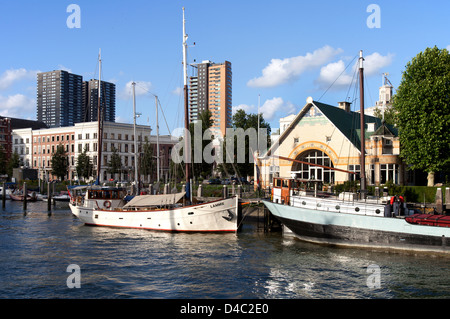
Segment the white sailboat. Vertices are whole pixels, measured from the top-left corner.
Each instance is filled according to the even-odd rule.
[[[179,232],[237,232],[240,219],[239,200],[238,196],[192,205],[182,205],[186,192],[160,195],[137,195],[127,203],[123,200],[125,194],[119,189],[99,189],[91,189],[87,191],[84,198],[74,197],[70,204],[71,212],[87,225],[132,228]],[[186,59],[187,37],[185,29],[184,7],[183,10],[183,55],[184,77],[185,119],[185,129],[189,128],[188,116],[187,83],[187,64]],[[190,171],[189,164],[186,162],[186,189],[189,193]]]
[[[437,253],[450,253],[450,216],[440,215],[420,215],[408,210],[404,203],[397,201],[383,205],[366,199],[347,201],[329,198],[308,196],[296,183],[300,182],[295,178],[275,178],[271,201],[263,201],[264,204],[275,217],[297,237],[304,241],[329,245],[387,249],[421,251]],[[363,55],[360,51],[360,97],[361,109],[360,113],[362,138],[364,134]],[[365,154],[363,137],[361,140],[361,195],[365,190],[365,183],[364,160]],[[310,163],[304,163],[310,165],[317,165]],[[292,159],[282,158],[286,160]],[[336,168],[326,167],[330,169]]]

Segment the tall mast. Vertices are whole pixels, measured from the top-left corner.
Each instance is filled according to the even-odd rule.
[[[359,60],[360,64],[359,70],[360,90],[360,133],[361,139],[360,137],[361,144],[360,168],[361,180],[360,184],[361,191],[361,195],[365,198],[366,185],[365,164],[365,132],[364,109],[364,75],[363,60],[364,62],[363,53],[362,49],[360,52],[360,56]]]
[[[189,191],[190,171],[190,164],[188,159],[190,159],[190,145],[189,140],[187,134],[189,134],[189,118],[188,97],[187,74],[187,39],[188,37],[186,33],[185,24],[185,7],[182,8],[183,12],[183,62],[184,90],[185,126],[185,152],[184,156],[185,162],[186,187],[186,193],[190,192]]]
[[[157,162],[157,180],[159,183],[160,177],[160,159],[159,140],[159,129],[158,110],[158,98],[159,97],[155,96],[156,110],[156,124],[157,142],[157,154],[156,158]]]
[[[136,112],[135,93],[135,84],[136,84],[133,80],[132,84],[133,102],[133,109],[134,129],[134,148],[135,152],[134,157],[135,175],[136,191],[136,195],[140,194],[139,193],[139,186],[138,169],[138,165],[137,156],[138,152],[137,147],[137,143],[136,124]]]
[[[101,161],[102,143],[102,139],[103,135],[102,130],[102,126],[101,105],[101,66],[102,62],[101,57],[101,50],[100,48],[98,57],[99,61],[99,71],[98,90],[97,117],[98,127],[97,138],[98,142],[97,149],[97,182],[100,183],[101,169]]]

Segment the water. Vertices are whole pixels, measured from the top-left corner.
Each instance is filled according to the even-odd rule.
[[[280,233],[272,234],[257,233],[252,225],[246,224],[241,234],[177,234],[128,229],[117,229],[85,226],[71,214],[67,206],[60,204],[48,215],[46,202],[28,203],[27,213],[23,212],[21,203],[7,201],[7,207],[0,211],[0,299],[57,298],[69,299],[88,298],[124,298],[201,299],[205,298],[222,299],[260,298],[281,299],[296,299],[349,298],[353,299],[394,298],[450,298],[449,257],[382,252],[354,249],[340,249],[313,245],[290,238],[283,238]],[[80,288],[69,288],[66,281],[72,273],[67,271],[67,267],[74,264],[80,267]],[[373,273],[367,271],[370,264],[379,267],[379,286],[369,287],[368,280]]]

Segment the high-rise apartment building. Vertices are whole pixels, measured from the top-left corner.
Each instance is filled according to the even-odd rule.
[[[84,106],[83,122],[97,121],[98,101],[98,80],[92,79],[88,81],[83,82]],[[116,104],[115,95],[116,93],[115,84],[108,82],[101,81],[101,89],[102,93],[101,102],[103,113],[103,120],[109,122],[115,122],[115,102]]]
[[[37,120],[42,122],[51,127],[70,126],[82,120],[83,101],[82,76],[70,73],[63,70],[54,70],[54,71],[39,73],[37,75]]]
[[[37,74],[37,120],[43,122],[49,127],[55,127],[72,126],[76,123],[84,122],[97,121],[98,87],[98,80],[92,80],[84,82],[82,76],[70,73],[63,70],[56,70]],[[104,111],[104,121],[115,122],[115,84],[102,81],[101,87],[102,93],[102,108]]]
[[[197,75],[190,77],[189,100],[190,118],[190,122],[194,122],[199,119],[199,114],[203,111],[207,110],[211,111],[213,123],[211,129],[217,133],[220,131],[223,137],[226,132],[226,128],[231,126],[232,108],[232,78],[231,63],[227,61],[223,63],[214,63],[210,61],[204,61],[201,63],[197,64]]]

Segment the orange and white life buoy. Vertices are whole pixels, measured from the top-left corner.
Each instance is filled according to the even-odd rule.
[[[103,204],[105,208],[110,208],[111,206],[111,202],[109,201],[105,201]]]

